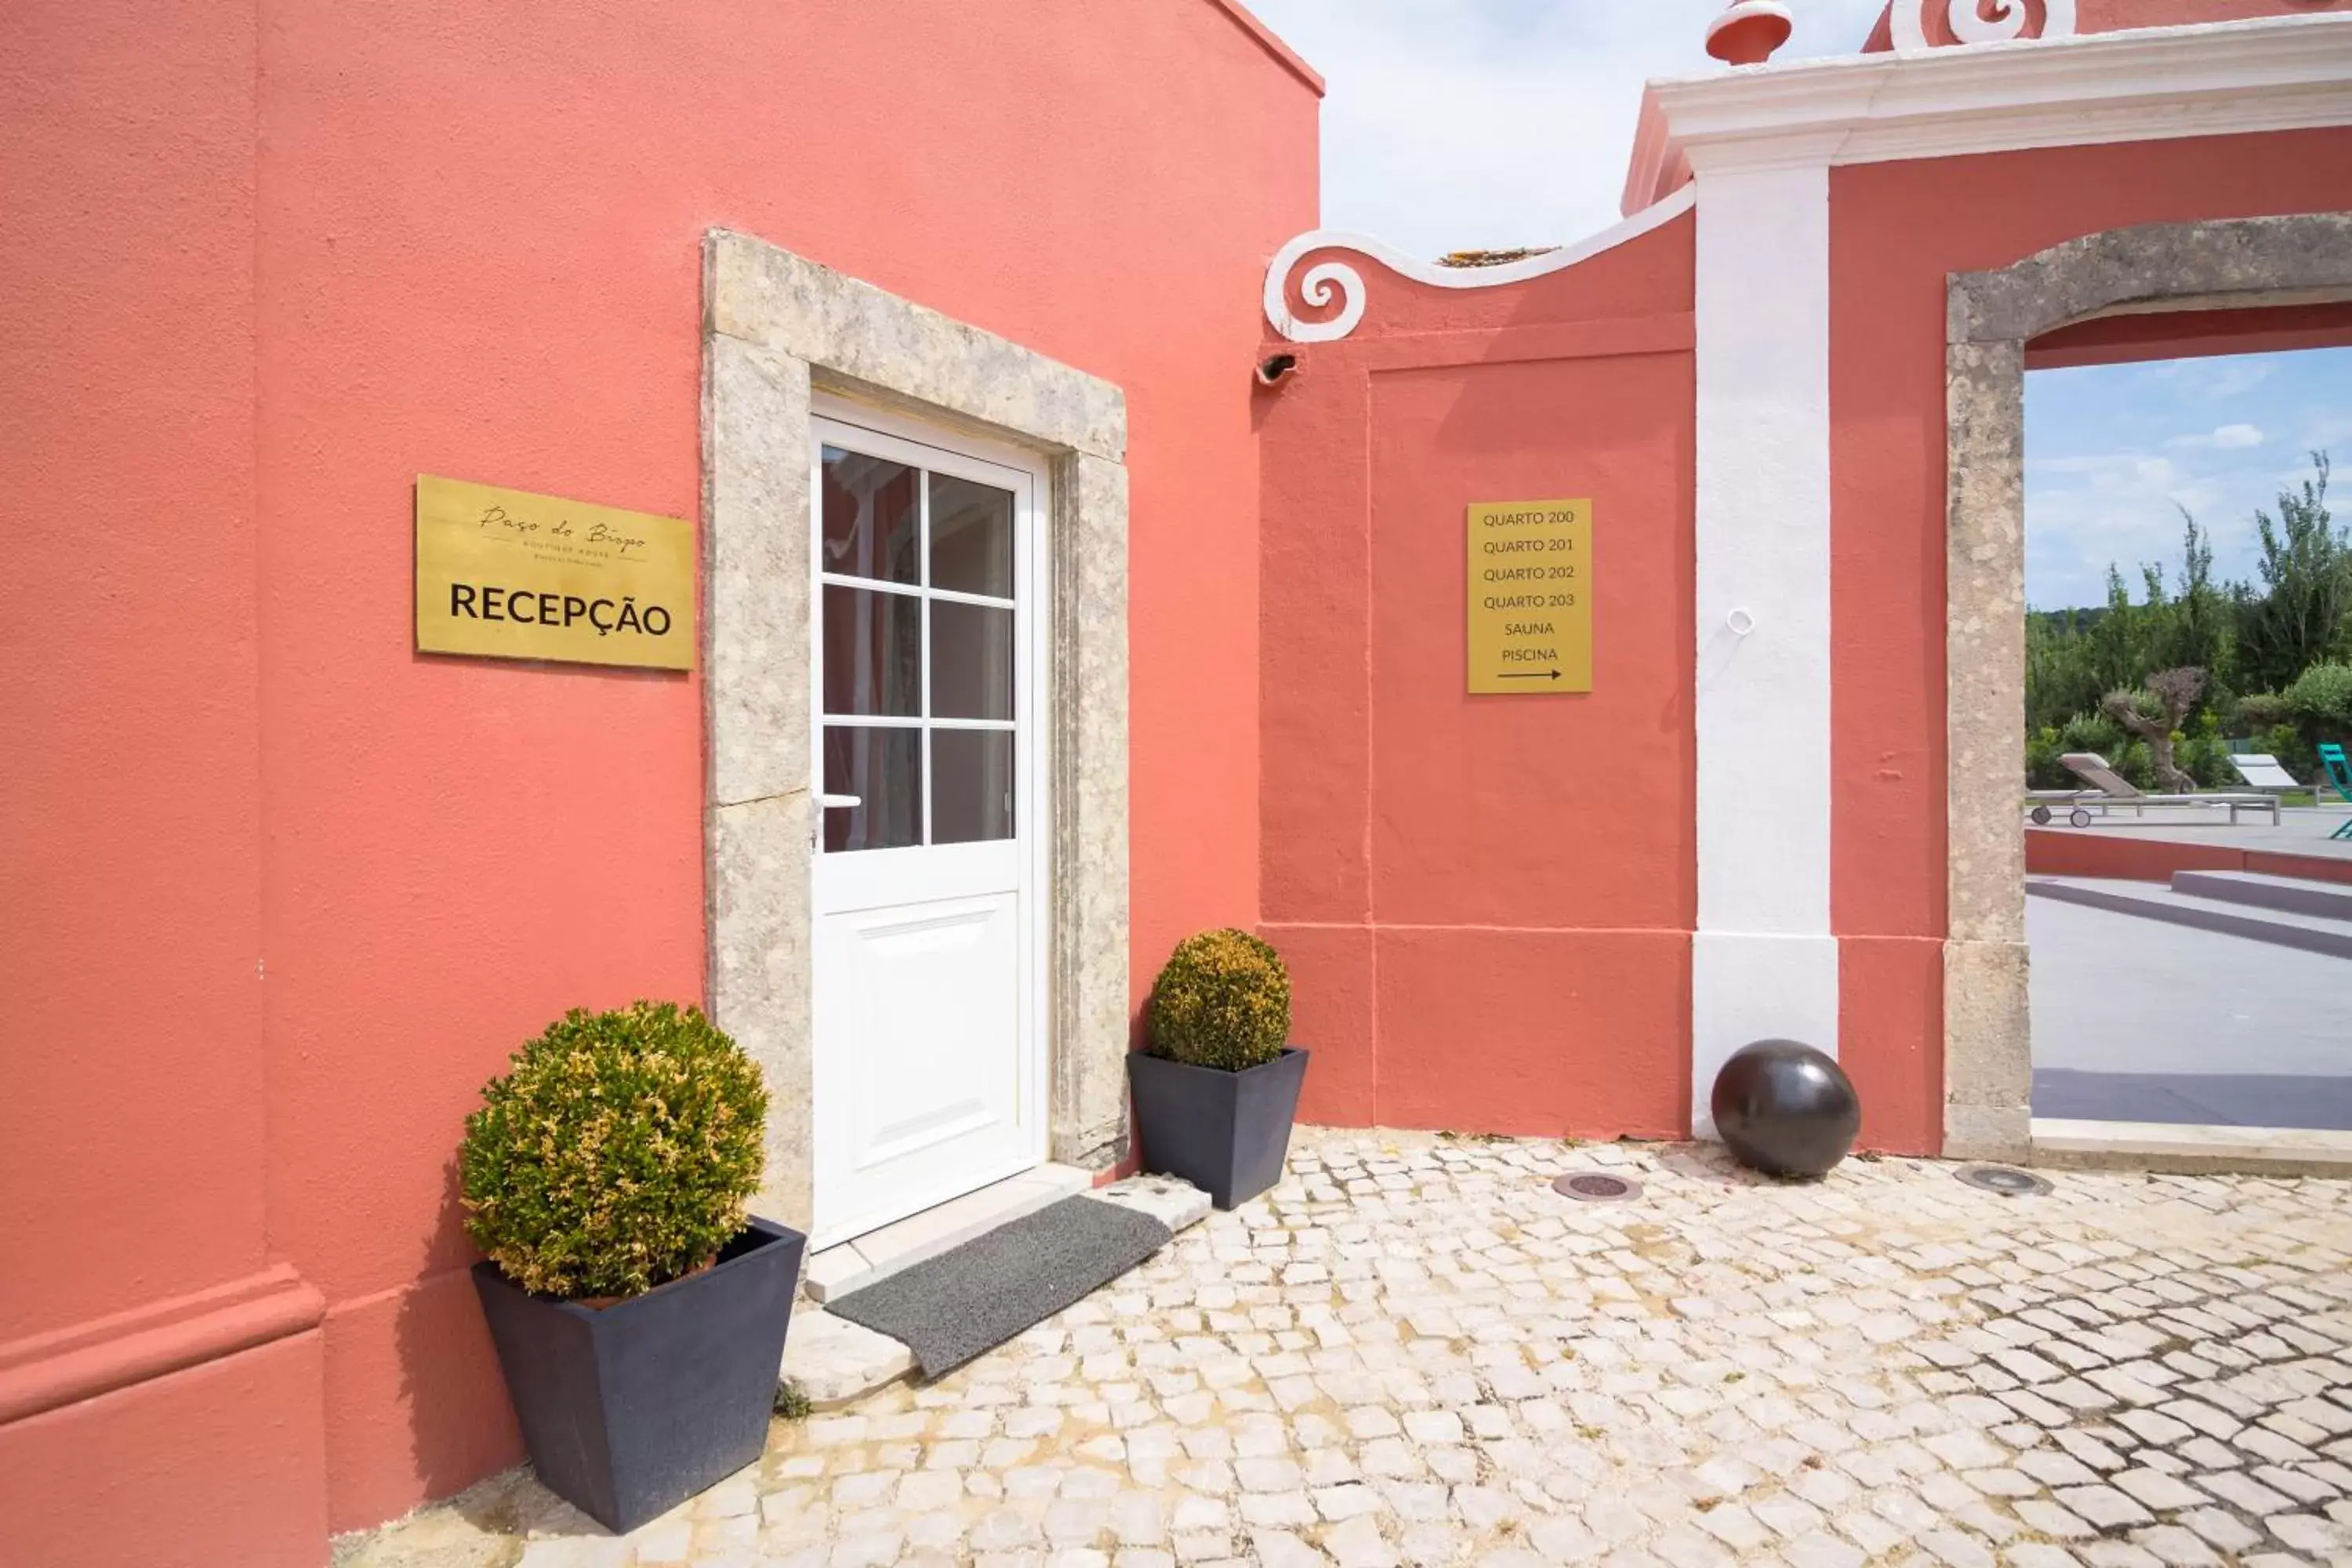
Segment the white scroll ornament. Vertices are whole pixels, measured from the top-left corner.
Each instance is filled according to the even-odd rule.
[[[1288,294],[1293,269],[1310,254],[1325,250],[1349,250],[1369,258],[1396,274],[1431,287],[1458,290],[1507,286],[1560,271],[1650,232],[1694,209],[1696,184],[1687,185],[1622,223],[1578,244],[1544,252],[1517,262],[1491,267],[1449,268],[1416,259],[1370,236],[1333,230],[1312,230],[1289,240],[1272,258],[1265,279],[1263,300],[1266,320],[1282,337],[1297,343],[1321,343],[1345,339],[1361,322],[1367,304],[1366,282],[1360,269],[1342,259],[1325,259],[1307,268],[1297,278],[1298,296],[1307,307],[1327,310],[1338,300],[1339,312],[1321,321],[1304,320],[1291,309]]]
[[[2027,0],[1896,0],[1890,13],[1891,37],[1896,49],[1914,50],[1933,47],[1925,32],[1925,13],[1938,4],[1945,5],[1947,24],[1954,39],[1961,45],[2011,41],[2024,37],[2031,21]],[[2077,23],[2075,0],[2041,0],[2044,16],[2038,38],[2050,39],[2074,36]]]

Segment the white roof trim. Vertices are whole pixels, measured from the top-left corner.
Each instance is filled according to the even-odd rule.
[[[1821,163],[1846,164],[2025,149],[2352,124],[2352,14],[2339,12],[1801,61],[1653,81],[1646,90],[1666,132],[1638,153],[1635,189],[1662,178],[1679,151],[1699,174]]]
[[[1283,337],[1296,342],[1322,342],[1346,338],[1360,321],[1367,304],[1367,289],[1360,273],[1346,261],[1328,260],[1310,268],[1299,280],[1299,296],[1308,306],[1329,307],[1336,288],[1342,306],[1336,315],[1322,321],[1302,321],[1288,309],[1288,288],[1291,272],[1307,255],[1324,250],[1352,250],[1415,282],[1444,289],[1465,289],[1504,286],[1560,271],[1643,236],[1691,211],[1696,201],[1696,186],[1687,185],[1630,218],[1581,242],[1516,262],[1490,267],[1452,268],[1417,259],[1374,237],[1348,231],[1317,229],[1302,234],[1285,244],[1269,263],[1263,291],[1265,318]]]

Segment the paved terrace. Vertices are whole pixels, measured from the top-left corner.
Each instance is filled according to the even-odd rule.
[[[1474,1141],[1302,1130],[1276,1194],[1187,1231],[1146,1267],[931,1387],[890,1387],[845,1410],[778,1425],[761,1464],[623,1541],[611,1538],[517,1472],[338,1551],[342,1568],[948,1563],[1060,1565],[1599,1563],[1641,1568],[2200,1564],[2352,1562],[2352,1187],[2341,1182],[2059,1173],[2053,1196],[2006,1199],[1962,1186],[1946,1163],[1852,1160],[1818,1186],[1759,1183],[1703,1147]],[[1638,1203],[1585,1205],[1552,1194],[1549,1176],[1597,1166],[1642,1182]]]

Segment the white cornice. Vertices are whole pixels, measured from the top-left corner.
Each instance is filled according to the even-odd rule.
[[[1751,68],[1649,83],[1644,107],[1664,128],[1638,150],[1633,188],[1654,193],[1682,155],[1699,174],[1805,163],[1842,164],[2070,145],[2352,124],[2352,15],[2336,13],[1866,55]]]

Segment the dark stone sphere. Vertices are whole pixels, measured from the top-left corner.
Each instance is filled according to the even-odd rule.
[[[1745,1046],[1724,1064],[1713,1086],[1709,1105],[1718,1133],[1738,1160],[1751,1168],[1776,1176],[1820,1177],[1834,1167],[1849,1152],[1859,1129],[1860,1105],[1853,1086],[1834,1059],[1809,1046],[1791,1040],[1769,1039]]]

